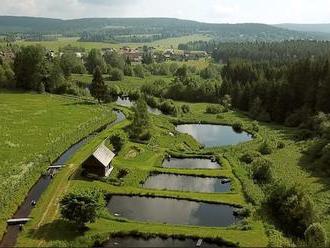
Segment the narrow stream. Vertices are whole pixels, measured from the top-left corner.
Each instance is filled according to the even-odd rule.
[[[49,169],[46,175],[42,175],[36,183],[30,190],[28,194],[23,202],[19,207],[16,212],[12,217],[13,219],[20,218],[27,218],[30,214],[33,208],[32,201],[38,202],[43,192],[45,191],[52,180],[52,174],[56,172],[56,169]],[[95,132],[94,132],[73,145],[62,154],[51,166],[64,166],[72,157],[77,151],[80,148],[90,139],[95,136]],[[0,247],[14,247],[16,243],[18,235],[20,231],[20,225],[8,225],[6,232],[3,237],[0,243]],[[96,133],[109,128],[125,119],[125,115],[119,111],[113,111],[116,116],[116,120],[110,124],[104,127],[99,129]]]

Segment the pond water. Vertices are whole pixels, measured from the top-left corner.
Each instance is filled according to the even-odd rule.
[[[168,238],[164,239],[159,237],[155,237],[148,239],[140,238],[129,236],[125,237],[115,237],[104,243],[102,247],[195,247],[198,241],[193,239],[182,239]],[[203,248],[215,248],[220,247],[220,246],[203,241],[200,247]]]
[[[240,143],[245,142],[252,140],[252,136],[246,132],[235,132],[231,126],[220,125],[202,124],[186,124],[182,125],[177,125],[176,130],[182,133],[186,133],[192,136],[200,143],[206,147],[213,147],[231,145],[236,145]]]
[[[127,107],[131,107],[135,105],[134,104],[135,102],[130,100],[128,97],[118,97],[116,103],[117,104],[121,106]],[[148,112],[156,115],[161,115],[162,113],[159,109],[150,107],[151,106],[147,106],[148,110]]]
[[[166,168],[171,168],[190,169],[215,169],[220,168],[220,165],[216,162],[211,161],[210,159],[196,158],[171,158],[170,160],[166,159],[163,162],[162,166]]]
[[[191,201],[157,197],[153,198],[148,197],[128,196],[112,196],[108,203],[107,207],[110,212],[116,216],[139,221],[155,222],[162,223],[177,224],[201,226],[225,227],[234,224],[237,220],[234,215],[234,207],[228,205],[207,203]]]
[[[218,192],[229,192],[231,187],[230,182],[225,181],[219,178],[203,177],[188,176],[184,175],[164,174],[154,175],[149,177],[146,181],[143,186],[144,188],[157,189],[163,189],[183,191],[198,192],[205,192],[209,193]]]

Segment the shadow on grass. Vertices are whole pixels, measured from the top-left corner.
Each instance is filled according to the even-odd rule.
[[[87,101],[83,101],[71,103],[64,104],[65,106],[69,106],[82,105],[88,105],[86,106],[95,105],[99,104],[96,102],[89,101],[85,100]]]
[[[76,225],[64,220],[56,220],[51,223],[48,223],[39,227],[38,229],[32,229],[28,234],[32,239],[39,240],[44,240],[48,242],[51,241],[71,241],[80,236],[84,236],[84,232],[81,231],[77,229]]]

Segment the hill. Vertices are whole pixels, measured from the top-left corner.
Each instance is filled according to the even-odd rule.
[[[9,33],[32,34],[60,34],[66,36],[81,36],[81,41],[131,42],[147,42],[167,38],[195,34],[205,34],[213,36],[216,39],[222,41],[252,41],[256,40],[263,41],[269,41],[295,39],[324,39],[323,35],[294,31],[269,25],[253,23],[233,24],[214,24],[170,18],[92,18],[65,20],[57,19],[29,17],[0,16],[0,34],[4,35]]]
[[[281,24],[275,25],[276,27],[283,28],[296,31],[309,32],[330,33],[330,24],[300,24],[288,23],[284,23],[286,24]]]

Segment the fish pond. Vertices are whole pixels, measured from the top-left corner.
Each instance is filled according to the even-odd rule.
[[[245,142],[252,140],[252,135],[246,132],[235,132],[231,126],[220,125],[204,124],[184,124],[182,125],[178,125],[175,129],[179,132],[188,134],[195,138],[197,141],[206,147],[215,147],[231,145],[236,145],[240,143]]]
[[[134,106],[135,102],[130,100],[128,97],[118,97],[116,103],[117,104],[121,106],[127,107],[131,108],[130,107]],[[161,115],[162,113],[159,109],[150,107],[151,106],[147,106],[148,110],[148,112],[156,115]]]
[[[148,239],[130,236],[125,236],[127,237],[113,237],[102,245],[102,247],[196,247],[197,245],[200,241],[192,239],[185,239],[167,238],[153,237]],[[200,244],[199,247],[204,248],[212,248],[223,247],[203,240]]]
[[[171,168],[190,169],[216,169],[220,168],[220,165],[215,161],[210,160],[212,159],[198,158],[172,158],[168,159],[164,159],[162,166],[166,168]]]
[[[112,196],[108,202],[107,207],[110,212],[117,217],[120,217],[138,221],[188,225],[200,226],[221,227],[226,227],[236,223],[239,220],[235,217],[234,212],[235,208],[231,206],[222,204],[217,204],[176,199],[155,197],[123,196]]]
[[[226,179],[207,177],[201,177],[181,175],[167,174],[157,174],[149,177],[143,185],[144,188],[155,189],[162,189],[183,191],[196,192],[215,193],[219,193],[230,192],[231,187],[230,182]]]

